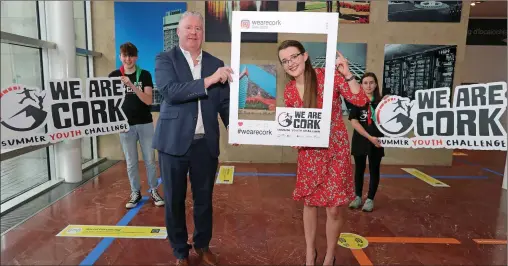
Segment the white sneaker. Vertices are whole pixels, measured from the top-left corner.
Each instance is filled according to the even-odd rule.
[[[142,198],[140,191],[136,191],[138,192],[132,192],[130,197],[131,197],[129,201],[126,205],[127,210],[128,209],[131,209],[137,206],[137,205]]]
[[[358,196],[349,204],[349,208],[353,209],[357,209],[361,207],[362,203],[362,201],[361,197],[358,197]]]
[[[363,206],[362,211],[367,212],[372,212],[374,207],[374,203],[373,200],[369,199],[368,198]]]
[[[153,200],[155,205],[159,207],[159,206],[163,206],[165,204],[163,199],[162,198],[158,193],[156,189],[152,189],[151,192],[151,196]]]

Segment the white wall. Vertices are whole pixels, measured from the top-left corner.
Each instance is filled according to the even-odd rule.
[[[507,81],[507,46],[484,46],[468,45],[466,48],[466,52],[462,75],[462,82],[465,83],[488,82],[501,81]]]
[[[468,45],[466,48],[466,52],[461,79],[462,83],[482,83],[501,81],[508,81],[507,66],[507,46],[486,46]],[[507,112],[501,118],[504,127],[508,132]]]

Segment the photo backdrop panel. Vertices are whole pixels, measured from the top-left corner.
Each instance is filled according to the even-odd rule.
[[[339,17],[340,23],[353,24],[355,23],[360,24],[364,24],[369,23],[370,9],[370,1],[348,1],[343,0],[339,1],[297,1],[296,5],[297,5],[296,11],[315,12],[335,12],[339,13]]]
[[[447,87],[452,89],[453,83],[457,47],[454,45],[428,45],[406,44],[390,44],[385,45],[384,58],[383,95],[395,95],[408,98],[412,100],[415,99],[415,92],[419,90],[425,90],[435,88]]]
[[[114,8],[115,30],[115,47],[117,52],[116,59],[116,67],[119,68],[122,64],[120,60],[120,53],[119,49],[120,45],[126,42],[132,42],[138,49],[138,59],[137,63],[140,68],[147,70],[151,75],[155,87],[155,76],[154,72],[156,55],[163,51],[168,51],[178,45],[179,41],[178,36],[176,32],[181,15],[187,10],[187,3],[183,2],[114,2]],[[152,111],[159,112],[162,98],[156,86],[153,90],[153,98]],[[140,17],[133,17],[133,14],[150,14]]]
[[[279,1],[257,1],[243,0],[241,1],[205,1],[205,42],[231,42],[231,34],[232,12],[235,11],[254,11],[258,12],[269,11],[279,11]],[[251,43],[277,43],[278,33],[244,33],[245,37],[242,38],[242,42]]]
[[[323,13],[263,12],[234,11],[232,20],[231,65],[233,72],[233,80],[230,84],[230,104],[229,143],[278,146],[291,146],[328,147],[331,113],[334,94],[333,85],[333,77],[335,66],[336,49],[338,26],[338,15]],[[273,52],[263,51],[271,56],[266,57],[264,62],[258,58],[242,58],[242,48],[249,45],[241,45],[245,33],[273,33],[271,32],[291,33],[293,39],[299,40],[298,35],[306,35],[313,34],[326,36],[327,44],[323,86],[317,91],[324,100],[318,108],[301,108],[301,98],[296,87],[288,87],[288,97],[277,87],[269,89],[274,83],[285,87],[287,83],[280,83],[275,80],[262,85],[266,94],[275,91],[275,115],[272,119],[266,120],[266,116],[254,116],[247,120],[241,116],[242,104],[249,87],[248,73],[259,71],[262,65],[271,65],[272,69],[278,69],[299,66],[302,56],[306,56],[293,47],[288,48],[289,53],[283,55],[283,64],[279,58],[277,48],[274,47]],[[256,73],[266,81],[274,80],[266,75],[272,71],[267,67],[263,72]],[[280,105],[281,97],[287,99],[286,104]],[[275,68],[273,66],[272,56],[275,56]]]
[[[444,1],[388,1],[388,21],[393,22],[460,22],[462,10],[462,1],[451,1],[448,0]]]
[[[360,82],[361,78],[365,72],[366,68],[367,47],[367,43],[337,43],[336,49],[342,53],[344,57],[348,60],[349,64],[350,70],[355,76],[357,81]],[[326,48],[326,43],[320,42],[305,42],[303,44],[311,59],[312,64],[314,68],[320,67],[324,67],[325,56]],[[348,115],[349,113],[350,103],[346,101],[342,96],[342,105],[343,115]]]

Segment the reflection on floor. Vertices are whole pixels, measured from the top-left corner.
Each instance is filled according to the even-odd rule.
[[[73,192],[76,188],[87,182],[118,162],[114,160],[108,160],[83,172],[83,180],[79,183],[62,183],[47,191],[43,192],[24,204],[7,212],[2,214],[0,221],[1,233],[4,233],[35,214],[40,211],[51,205],[68,194]]]
[[[337,246],[337,265],[381,264],[420,265],[507,265],[507,244],[478,244],[473,239],[507,239],[507,220],[506,191],[501,189],[502,174],[504,170],[505,152],[466,152],[467,156],[456,156],[452,167],[414,167],[427,174],[435,177],[451,186],[447,188],[435,188],[418,179],[413,178],[396,166],[386,166],[382,168],[383,177],[381,181],[374,212],[347,211],[348,216],[343,231],[356,233],[370,239],[370,245],[365,249],[356,252]],[[79,264],[90,254],[96,256],[95,265],[111,264],[120,265],[140,264],[145,265],[174,263],[167,240],[115,239],[109,242],[96,238],[62,238],[54,236],[69,224],[116,225],[127,212],[124,207],[129,191],[124,163],[119,163],[24,223],[2,236],[1,264],[18,265],[36,265]],[[302,205],[291,199],[294,180],[295,165],[237,164],[234,185],[217,185],[214,196],[214,236],[211,249],[219,254],[220,264],[251,265],[304,264],[305,247],[302,220]],[[128,225],[164,226],[164,209],[147,202],[132,219]],[[317,242],[319,253],[318,263],[322,263],[325,247],[325,212],[320,210]],[[188,219],[189,233],[193,228],[191,203],[188,199]],[[285,173],[276,175],[255,173]]]

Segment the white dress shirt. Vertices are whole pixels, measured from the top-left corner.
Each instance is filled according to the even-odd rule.
[[[193,77],[195,81],[196,80],[201,78],[201,74],[202,64],[201,65],[202,57],[202,50],[200,53],[197,59],[197,63],[195,66],[191,56],[190,52],[189,52],[185,50],[180,46],[181,51],[182,50],[183,54],[187,61]],[[201,103],[199,99],[198,100],[198,114],[196,128],[195,130],[195,134],[203,134],[205,133],[201,110]],[[205,93],[207,92],[205,88]]]

